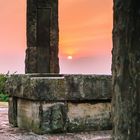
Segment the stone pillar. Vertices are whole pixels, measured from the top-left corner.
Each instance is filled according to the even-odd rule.
[[[58,20],[58,0],[27,0],[27,48],[26,52],[25,69],[25,73],[59,73],[59,67],[58,48],[59,37]]]
[[[113,90],[112,109],[113,113],[113,140],[140,140],[140,5],[139,0],[114,0],[114,18],[113,41],[113,58],[112,62]]]

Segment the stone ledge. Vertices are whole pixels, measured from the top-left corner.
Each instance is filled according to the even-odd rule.
[[[106,100],[111,99],[111,90],[112,92],[111,85],[111,76],[97,75],[71,75],[41,74],[29,74],[25,75],[11,75],[8,80],[6,86],[6,90],[10,96],[39,101],[82,101],[87,100],[91,101],[96,100]]]

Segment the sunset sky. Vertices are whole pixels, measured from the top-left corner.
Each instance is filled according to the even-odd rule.
[[[77,73],[81,74],[81,73],[85,74],[89,73],[98,74],[111,74],[111,60],[112,38],[111,40],[112,32],[112,0],[59,0],[59,24],[60,32],[59,53],[60,61],[61,73]],[[11,73],[15,72],[20,73],[24,73],[24,64],[26,44],[26,0],[0,0],[0,20],[1,18],[0,27],[0,73],[6,73],[8,70]]]

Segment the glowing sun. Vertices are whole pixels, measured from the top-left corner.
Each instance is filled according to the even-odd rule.
[[[71,56],[67,56],[68,61],[69,60],[72,60],[74,58]]]

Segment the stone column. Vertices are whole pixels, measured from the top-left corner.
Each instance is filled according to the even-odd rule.
[[[25,73],[59,73],[59,67],[58,48],[59,37],[58,20],[58,0],[27,0],[27,46],[25,64]]]
[[[112,110],[113,112],[113,140],[140,140],[140,5],[139,0],[114,0],[114,18],[113,41],[113,58],[112,62],[113,90]]]

